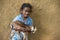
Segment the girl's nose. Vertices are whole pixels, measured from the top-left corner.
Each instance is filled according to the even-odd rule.
[[[28,13],[30,12],[26,12],[26,15],[30,14]]]

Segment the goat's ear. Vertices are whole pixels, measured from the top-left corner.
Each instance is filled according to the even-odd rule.
[[[9,23],[9,25],[12,30],[13,26],[13,22]]]

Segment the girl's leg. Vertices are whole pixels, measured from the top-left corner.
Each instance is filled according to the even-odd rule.
[[[17,40],[17,38],[15,37],[13,37],[12,40]]]
[[[12,38],[12,40],[21,40],[20,36],[17,32]]]

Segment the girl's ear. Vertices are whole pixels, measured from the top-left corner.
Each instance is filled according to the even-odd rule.
[[[22,11],[21,9],[20,13],[24,12]]]

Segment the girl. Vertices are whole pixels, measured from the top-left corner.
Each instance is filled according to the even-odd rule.
[[[33,25],[33,22],[31,18],[30,19],[30,15],[32,11],[32,6],[28,3],[23,3],[20,9],[21,13],[19,15],[15,17],[11,24],[12,25],[13,25],[17,26],[15,25],[19,26],[14,22],[18,21],[19,23],[19,21],[27,25],[27,28],[19,27],[17,27],[11,26],[12,32],[15,32],[11,39],[12,40],[28,40],[28,38],[29,37],[25,36],[26,38],[27,39],[23,39],[24,35],[24,33],[22,32],[26,32],[26,34],[25,35],[28,35],[28,31],[32,31],[30,27],[34,26]],[[14,31],[21,31],[19,34],[18,36],[17,32]]]

